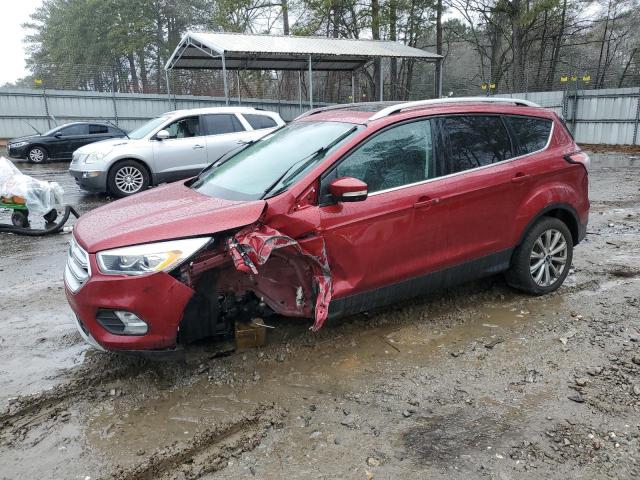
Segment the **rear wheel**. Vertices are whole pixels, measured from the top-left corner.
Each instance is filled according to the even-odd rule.
[[[540,295],[552,292],[561,286],[568,274],[572,261],[573,247],[572,236],[566,224],[557,218],[549,217],[543,217],[531,228],[515,251],[510,268],[505,275],[508,283],[513,287],[531,294]]]
[[[109,173],[108,182],[109,191],[114,195],[118,197],[124,197],[132,195],[146,189],[149,185],[149,174],[146,168],[138,162],[133,160],[125,160],[115,165]]]
[[[31,148],[28,152],[28,158],[30,162],[35,163],[45,163],[48,158],[48,152],[42,147],[37,146]]]

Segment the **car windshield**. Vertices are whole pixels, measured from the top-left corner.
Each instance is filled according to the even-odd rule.
[[[43,136],[53,136],[56,132],[62,128],[62,126],[58,126],[53,128],[52,129],[41,134]]]
[[[351,123],[335,122],[304,122],[293,123],[282,128],[243,149],[223,162],[202,173],[200,177],[192,184],[192,188],[205,195],[232,200],[252,200],[267,198],[283,191],[293,184],[328,154],[353,135],[359,127]]]
[[[158,117],[150,120],[146,123],[129,133],[128,136],[131,139],[141,139],[147,135],[164,122],[168,120],[168,117],[162,116],[164,117]]]

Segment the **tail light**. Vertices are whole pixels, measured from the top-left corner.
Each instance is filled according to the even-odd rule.
[[[575,164],[582,164],[586,170],[589,170],[590,164],[590,159],[588,155],[582,151],[578,151],[568,155],[565,155],[564,158],[567,162]]]

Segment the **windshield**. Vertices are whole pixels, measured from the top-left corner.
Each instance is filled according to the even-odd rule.
[[[57,126],[43,133],[42,136],[53,136],[56,132],[62,128],[61,126]]]
[[[195,190],[209,196],[233,200],[253,200],[272,196],[285,190],[312,168],[330,152],[343,143],[357,131],[358,127],[353,124],[338,122],[305,122],[294,123],[280,129],[245,148],[224,162],[203,173],[192,185]]]
[[[141,139],[147,135],[164,122],[168,120],[169,117],[158,117],[150,120],[146,123],[129,133],[128,136],[131,139]]]

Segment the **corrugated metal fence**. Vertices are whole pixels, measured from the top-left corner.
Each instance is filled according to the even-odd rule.
[[[530,100],[544,107],[554,109],[558,114],[562,114],[578,143],[593,144],[626,145],[640,145],[640,88],[603,89],[597,90],[572,90],[568,88],[563,91],[541,92],[535,92],[524,94],[501,95]]]
[[[57,90],[11,89],[0,89],[0,137],[5,139],[35,133],[29,124],[39,131],[43,132],[57,125],[74,121],[87,120],[109,121],[127,130],[132,130],[149,119],[171,110],[221,106],[225,105],[224,97],[185,96],[173,96],[149,94],[133,94],[88,92]],[[303,101],[302,108],[298,102],[257,99],[240,99],[240,104],[278,112],[288,122],[309,108]],[[232,98],[229,105],[238,105],[238,98]]]
[[[93,120],[110,121],[127,130],[133,129],[149,119],[170,110],[224,105],[224,99],[219,97],[179,96],[169,98],[165,95],[83,92],[58,90],[0,89],[0,138],[8,138],[34,133],[29,123],[42,132],[59,124],[80,120]],[[640,88],[589,90],[573,90],[568,88],[562,91],[511,94],[512,97],[524,98],[553,109],[564,116],[578,143],[622,145],[640,144]],[[241,99],[241,104],[279,112],[284,120],[291,120],[308,108],[305,103],[260,99]],[[232,99],[231,104],[238,105],[238,99]]]

